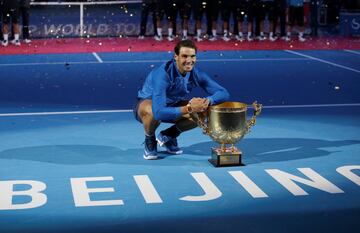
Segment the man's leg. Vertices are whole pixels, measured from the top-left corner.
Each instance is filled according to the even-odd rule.
[[[184,132],[195,128],[197,127],[197,124],[190,118],[191,117],[186,115],[180,119],[176,121],[175,125],[178,129],[180,132]]]
[[[181,154],[184,152],[178,147],[177,138],[181,133],[192,129],[196,127],[197,127],[197,125],[191,118],[189,114],[187,114],[174,121],[174,125],[160,132],[157,136],[157,140],[160,146],[165,146],[167,150],[168,153],[175,154]],[[177,106],[184,106],[189,102],[187,101],[182,101],[182,102],[176,105]]]
[[[192,129],[197,127],[197,124],[187,115],[184,116],[176,120],[174,125],[162,131],[161,130],[161,134],[168,136],[172,138],[177,138],[181,133]]]
[[[2,24],[2,20],[0,20],[0,38],[1,42],[3,39]],[[0,19],[2,19],[2,9],[0,9]]]
[[[157,144],[156,140],[155,133],[156,128],[160,125],[160,121],[155,120],[152,111],[152,101],[147,99],[140,102],[137,111],[137,113],[143,125],[145,133],[145,139],[144,158],[150,160],[157,159]]]
[[[145,99],[147,100],[143,100],[139,105],[138,110],[138,114],[143,124],[144,128],[145,134],[149,136],[155,135],[155,131],[160,124],[160,121],[155,120],[152,111],[152,100]]]
[[[20,28],[18,23],[16,22],[14,22],[12,27],[14,34],[14,40],[10,43],[12,43],[17,46],[20,46],[20,31],[19,27]]]
[[[4,20],[3,23],[2,27],[3,37],[2,46],[6,47],[7,45],[8,47],[8,40],[9,42],[8,33],[9,29],[8,28],[8,22]],[[4,17],[6,17],[5,15]]]
[[[141,8],[141,13],[140,28],[139,39],[144,39],[145,33],[146,35],[147,20],[149,13],[149,4],[143,1]]]
[[[166,147],[167,152],[171,154],[181,154],[184,152],[178,146],[177,137],[183,132],[192,129],[196,127],[196,124],[192,121],[184,117],[180,118],[181,119],[176,120],[175,124],[159,133],[156,138],[159,145],[163,147]]]

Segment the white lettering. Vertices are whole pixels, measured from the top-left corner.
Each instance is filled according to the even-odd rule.
[[[252,197],[257,198],[264,198],[269,196],[264,192],[249,178],[242,172],[240,171],[229,171],[230,175],[241,185],[243,186],[243,187]]]
[[[180,200],[187,201],[207,201],[216,199],[222,196],[221,192],[215,185],[206,175],[205,173],[191,173],[191,174],[203,190],[205,193],[204,195],[196,196],[187,196],[180,198]]]
[[[50,35],[54,35],[60,32],[61,32],[61,28],[62,26],[61,24],[56,27],[52,24],[49,28],[48,25],[45,24],[44,27],[44,32],[45,36]]]
[[[76,207],[95,206],[101,206],[118,205],[122,205],[124,204],[122,200],[108,200],[92,201],[91,202],[89,193],[110,192],[114,192],[114,188],[88,188],[86,183],[92,181],[104,181],[113,180],[113,177],[87,177],[83,178],[72,178],[70,179],[72,188],[73,196],[75,204]]]
[[[329,193],[343,193],[345,192],[321,176],[310,168],[298,168],[298,170],[304,174],[312,180],[309,180],[287,173],[277,169],[266,169],[265,171],[269,174],[295,196],[307,195],[309,194],[296,184],[292,181],[296,181],[298,182]]]
[[[77,35],[80,35],[81,29],[80,28],[80,24],[78,24],[75,28],[74,32],[76,36]]]
[[[106,34],[106,32],[110,29],[107,27],[110,27],[106,24],[99,24],[97,30],[96,34],[98,35],[102,35]]]
[[[0,210],[7,210],[28,209],[35,208],[46,204],[47,200],[47,196],[43,193],[40,193],[46,189],[46,184],[42,182],[33,180],[15,180],[13,181],[0,181]],[[13,196],[27,196],[31,197],[31,201],[27,203],[13,204]],[[14,191],[14,185],[30,185],[31,187],[30,189],[21,191]]]
[[[65,35],[73,35],[74,33],[74,25],[72,24],[67,24],[63,26],[62,30],[62,34]]]
[[[360,23],[357,22],[355,18],[354,18],[351,23],[351,27],[355,30],[359,30],[360,28]]]
[[[121,24],[116,24],[115,27],[115,31],[117,35],[123,34],[125,26],[125,24],[123,23],[119,23]]]
[[[137,184],[144,198],[146,203],[161,203],[163,202],[161,198],[153,185],[151,181],[147,175],[138,175],[134,176],[135,181]]]
[[[136,27],[138,26],[134,25],[136,24],[131,23],[127,24],[125,28],[125,32],[124,32],[126,35],[133,34],[136,32]]]
[[[360,176],[357,175],[352,172],[352,170],[356,169],[360,169],[360,166],[358,165],[354,165],[352,166],[343,166],[336,169],[336,171],[350,180],[359,186],[360,186]]]
[[[35,34],[38,30],[37,26],[35,25],[29,25],[29,30],[30,34]]]
[[[92,33],[93,29],[93,25],[91,24],[87,25],[84,25],[84,33],[86,31],[85,35],[86,34],[91,35],[93,32]]]

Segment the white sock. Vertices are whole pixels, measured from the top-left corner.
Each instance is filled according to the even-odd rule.
[[[161,38],[162,34],[162,28],[157,28],[157,32],[158,36],[160,36]]]
[[[168,35],[171,36],[173,35],[173,28],[168,28]]]
[[[291,36],[291,32],[287,32],[287,36],[291,37],[289,36]]]
[[[213,36],[216,37],[217,33],[217,31],[218,30],[214,29],[212,31]]]
[[[269,35],[271,37],[273,37],[273,32],[270,32]]]
[[[260,32],[260,36],[264,36],[264,32]]]
[[[224,35],[228,35],[228,30],[224,30]]]
[[[243,37],[243,33],[241,32],[239,32],[239,36],[242,37]]]
[[[3,38],[6,42],[8,39],[8,34],[3,34]]]
[[[303,37],[303,32],[299,32],[299,37]]]
[[[248,37],[251,37],[252,33],[253,32],[248,32]]]
[[[201,32],[203,31],[201,29],[197,29],[197,37],[201,37]]]
[[[186,37],[187,37],[187,30],[183,30],[183,36]]]
[[[19,40],[19,34],[14,34],[14,38],[15,40]]]

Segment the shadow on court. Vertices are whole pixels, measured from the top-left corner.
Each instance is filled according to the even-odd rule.
[[[215,142],[210,141],[191,145],[183,148],[185,154],[181,155],[170,155],[158,148],[161,159],[156,161],[147,161],[142,158],[143,152],[142,147],[134,149],[123,149],[111,146],[91,145],[48,145],[32,147],[24,147],[1,151],[0,154],[0,159],[11,159],[42,162],[46,163],[63,164],[90,164],[105,163],[118,164],[141,165],[164,166],[185,165],[208,166],[207,160],[211,155],[211,147],[218,146]],[[244,139],[237,146],[243,151],[244,155],[243,159],[246,164],[253,164],[265,162],[276,162],[327,156],[333,153],[343,151],[342,146],[348,146],[360,144],[360,140],[350,140],[332,141],[313,139],[307,139],[291,138],[287,139],[281,138],[274,138],[268,139],[265,138],[261,139]],[[331,151],[324,149],[331,147]],[[332,148],[337,147],[337,149]]]

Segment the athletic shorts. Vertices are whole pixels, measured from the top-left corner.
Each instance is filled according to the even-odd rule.
[[[274,2],[266,1],[268,2],[260,2],[260,20],[265,20],[266,15],[268,15],[268,19],[271,20],[275,19],[274,18],[274,10],[275,10],[274,6]]]
[[[163,19],[164,15],[166,15],[167,19],[170,20],[174,20],[176,17],[177,9],[176,9],[177,7],[174,0],[159,0],[156,4],[156,17],[161,20]]]
[[[217,0],[209,0],[208,2],[209,10],[211,18],[212,21],[216,21],[218,19],[221,7],[221,1]]]
[[[246,7],[245,15],[247,19],[248,22],[252,22],[258,10],[259,2],[258,0],[249,0],[251,1],[247,1],[246,4],[245,9]]]
[[[3,0],[2,12],[3,18],[3,23],[6,24],[10,23],[10,21],[13,23],[18,23],[19,15],[19,6],[17,1],[15,0]]]
[[[187,0],[180,0],[182,1],[178,1],[177,6],[177,10],[178,8],[179,14],[181,19],[189,19],[191,16],[191,7],[192,9],[191,1]]]
[[[134,105],[133,109],[133,113],[135,118],[138,122],[142,123],[140,116],[139,117],[138,112],[139,106],[145,99],[138,98],[135,105]],[[189,101],[187,100],[182,100],[184,101],[180,101],[167,105],[170,107],[178,107],[187,105]],[[175,123],[176,120],[172,120],[168,121],[163,121],[161,122],[170,123]]]
[[[201,20],[205,11],[205,9],[209,7],[207,3],[203,5],[203,1],[201,0],[194,0],[192,4],[193,14],[193,18],[196,20]]]

